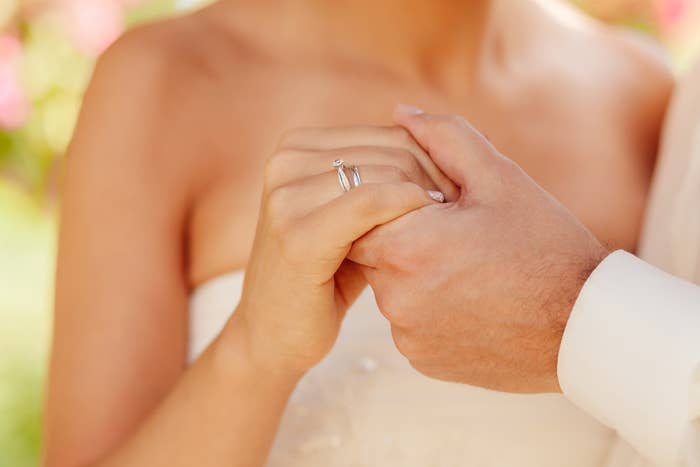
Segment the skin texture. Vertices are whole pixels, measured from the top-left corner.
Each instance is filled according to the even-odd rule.
[[[611,30],[577,17],[565,22],[534,3],[519,1],[421,1],[343,2],[225,1],[194,15],[140,28],[126,35],[100,59],[87,95],[65,168],[53,345],[48,386],[44,465],[55,467],[98,465],[176,465],[167,455],[177,456],[186,465],[259,465],[296,378],[280,376],[259,387],[260,371],[243,348],[215,343],[191,368],[186,369],[188,295],[194,287],[219,274],[248,265],[255,236],[266,161],[284,129],[315,125],[391,125],[390,110],[398,100],[414,102],[424,108],[464,115],[588,226],[599,238],[614,245],[634,248],[670,80],[664,68],[645,50]],[[388,146],[382,133],[349,146]],[[252,434],[248,423],[254,415],[259,431]],[[250,457],[242,458],[234,446],[244,446]],[[246,304],[255,289],[246,285]],[[203,413],[211,433],[201,427]]]
[[[438,164],[460,187],[460,195],[455,202],[421,209],[376,229],[355,244],[349,257],[359,264],[373,289],[381,312],[391,322],[392,334],[397,347],[417,370],[434,378],[474,385],[501,391],[532,393],[560,391],[556,371],[558,351],[571,308],[585,280],[607,253],[598,240],[560,203],[542,189],[516,164],[502,155],[461,117],[431,115],[405,109],[396,113],[396,120],[410,131]]]

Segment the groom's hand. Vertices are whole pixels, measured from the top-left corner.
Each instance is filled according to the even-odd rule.
[[[379,307],[391,323],[395,344],[416,369],[431,377],[512,392],[553,392],[559,390],[556,372],[558,351],[566,322],[583,283],[607,253],[601,243],[555,199],[541,188],[513,162],[500,154],[488,141],[460,117],[431,115],[403,106],[394,113],[397,123],[408,129],[444,172],[461,187],[461,195],[456,202],[426,207],[376,229],[354,245],[350,258],[364,266],[365,275],[374,289]]]

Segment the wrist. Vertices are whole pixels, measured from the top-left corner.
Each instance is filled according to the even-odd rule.
[[[593,239],[593,243],[589,247],[585,253],[572,258],[569,262],[568,271],[565,275],[569,277],[569,286],[561,289],[564,295],[558,302],[562,304],[555,314],[555,325],[563,331],[567,323],[573,308],[578,298],[583,287],[593,272],[604,259],[608,256],[609,252],[597,239]]]
[[[556,392],[561,392],[557,371],[557,364],[563,335],[573,309],[584,286],[591,275],[600,264],[611,252],[594,237],[588,251],[578,259],[571,262],[570,273],[570,282],[571,286],[567,288],[566,296],[559,302],[563,304],[556,313],[555,312],[552,326],[554,330],[555,340],[554,344],[553,363],[554,373],[553,371],[552,386]]]
[[[278,365],[273,358],[263,358],[251,343],[251,338],[247,322],[243,316],[236,312],[229,322],[217,340],[213,349],[216,365],[224,372],[228,372],[238,379],[242,378],[254,382],[257,388],[270,387],[279,391],[287,389],[290,393],[306,372],[300,371],[294,371],[289,368],[284,368],[280,361]]]

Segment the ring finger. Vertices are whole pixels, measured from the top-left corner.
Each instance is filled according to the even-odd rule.
[[[330,150],[309,150],[287,149],[278,153],[268,161],[267,189],[272,190],[280,186],[286,185],[296,180],[327,172],[335,160],[345,160],[348,168],[354,165],[365,167],[374,166],[393,166],[406,175],[406,180],[411,181],[423,187],[427,190],[439,190],[438,185],[426,172],[421,165],[409,151],[398,148],[360,146]]]
[[[336,198],[345,194],[344,190],[336,170],[331,170],[321,174],[313,175],[274,190],[274,196],[290,207],[295,206],[297,209],[293,216],[302,216],[322,205],[326,204]],[[399,182],[415,182],[400,169],[390,165],[368,165],[366,166],[356,166],[361,178],[362,184],[373,184]],[[434,185],[429,186],[421,185],[435,201],[444,201],[444,195],[440,192],[433,189]],[[346,170],[351,189],[354,188],[350,170]]]

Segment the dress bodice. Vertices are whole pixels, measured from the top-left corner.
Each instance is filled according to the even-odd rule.
[[[303,378],[290,399],[268,462],[268,467],[512,467],[601,467],[615,435],[572,405],[561,395],[514,395],[430,379],[415,371],[394,347],[389,326],[377,309],[371,289],[367,289],[348,312],[336,344],[330,354]],[[189,359],[194,360],[220,331],[240,299],[244,273],[234,272],[217,278],[199,287],[191,296]]]

